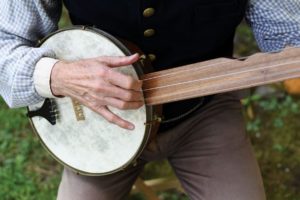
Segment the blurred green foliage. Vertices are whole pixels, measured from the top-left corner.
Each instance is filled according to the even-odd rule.
[[[245,117],[247,121],[247,130],[250,135],[261,169],[264,180],[265,187],[268,199],[282,200],[280,199],[295,200],[300,199],[300,184],[299,180],[300,172],[300,160],[299,156],[300,150],[300,125],[299,121],[300,117],[300,101],[299,97],[293,97],[286,94],[280,97],[267,97],[269,98],[256,97],[252,100],[246,99],[243,103],[245,107]],[[251,119],[246,113],[250,105],[254,111],[254,115]]]
[[[243,100],[245,119],[247,123],[247,130],[252,140],[257,157],[262,171],[267,195],[269,200],[295,200],[300,199],[300,133],[300,122],[299,98],[289,96],[283,92],[282,97],[264,97],[254,94]],[[55,162],[46,152],[41,146],[31,129],[25,115],[26,109],[8,109],[4,102],[0,100],[0,200],[51,200],[55,199],[61,171],[62,167]],[[246,56],[258,51],[257,47],[250,29],[242,22],[237,31],[238,33],[235,39],[235,56]],[[174,176],[170,167],[166,161],[159,161],[147,165],[142,175],[143,178],[147,179],[164,176]],[[184,200],[189,199],[183,194],[181,194],[177,191],[172,190],[160,193],[161,199],[170,200]],[[65,11],[59,27],[64,27],[70,25]],[[138,194],[130,197],[131,200],[140,200],[144,199],[142,194]]]
[[[25,115],[26,109],[18,109],[8,110],[3,101],[0,101],[0,127],[1,125],[0,134],[0,194],[1,200],[38,200],[42,199],[47,200],[53,199],[56,193],[57,186],[59,179],[60,167],[51,159],[45,153],[36,137],[33,134]]]

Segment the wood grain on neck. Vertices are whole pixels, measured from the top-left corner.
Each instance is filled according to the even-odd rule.
[[[242,89],[258,86],[285,80],[288,79],[300,77],[300,48],[287,48],[279,53],[258,53],[251,56],[244,60],[240,60],[221,58],[170,69],[146,74],[142,76],[145,101],[147,105],[155,105],[203,96]]]

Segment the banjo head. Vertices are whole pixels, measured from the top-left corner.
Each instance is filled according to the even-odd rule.
[[[79,105],[84,116],[84,120],[77,120],[72,99],[67,97],[63,98],[51,99],[56,105],[59,116],[56,120],[55,126],[51,124],[45,118],[37,116],[31,118],[31,123],[34,129],[44,146],[51,154],[56,159],[61,163],[80,174],[96,176],[110,174],[121,170],[134,163],[137,158],[145,146],[149,137],[151,126],[145,125],[145,122],[152,120],[153,112],[152,107],[144,106],[136,110],[129,110],[123,111],[110,107],[110,110],[125,119],[134,123],[135,127],[133,131],[123,129],[115,125],[108,122],[103,118],[86,107]],[[73,28],[59,31],[46,38],[42,43],[41,47],[49,48],[55,52],[58,59],[62,60],[71,61],[82,59],[92,58],[100,56],[121,56],[130,55],[130,51],[117,40],[108,34],[99,30],[80,27],[82,28]],[[114,69],[137,78],[142,74],[142,69],[139,63]],[[28,107],[29,112],[39,110],[42,106],[43,102]]]

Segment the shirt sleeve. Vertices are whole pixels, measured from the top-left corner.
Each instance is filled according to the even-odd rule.
[[[35,48],[37,41],[41,39],[51,32],[57,29],[57,25],[61,14],[62,5],[61,0],[1,0],[0,13],[0,93],[6,102],[11,107],[18,107],[25,106],[36,103],[44,99],[43,97],[38,94],[34,86],[33,75],[36,63],[44,57],[55,57],[55,54],[51,50],[44,48]]]
[[[282,49],[287,46],[300,46],[300,0],[250,0],[248,6],[246,17],[253,31],[258,44],[261,50],[269,52],[278,51]]]
[[[53,95],[50,84],[51,76],[52,69],[54,66],[59,60],[52,58],[44,57],[40,59],[36,64],[33,75],[34,84],[35,90],[36,88],[37,93],[43,97],[50,98],[55,98],[57,97]]]

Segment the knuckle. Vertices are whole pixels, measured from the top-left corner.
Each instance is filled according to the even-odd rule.
[[[117,121],[117,117],[113,115],[108,117],[107,116],[107,121],[111,123],[115,123]]]
[[[102,57],[101,58],[102,62],[110,63],[112,61],[112,57],[108,56],[104,56]]]
[[[134,99],[134,94],[131,92],[126,92],[124,95],[125,100],[129,101]]]
[[[135,80],[131,77],[127,77],[127,79],[126,84],[127,88],[132,89],[133,88],[135,84]]]
[[[109,123],[113,123],[113,121],[111,117],[106,117],[106,119]]]
[[[105,67],[101,66],[103,67],[99,67],[97,74],[98,76],[103,77],[107,77],[109,74],[109,69]]]
[[[127,107],[127,103],[123,101],[122,100],[119,104],[119,108],[122,109],[126,109]]]
[[[143,101],[144,99],[144,95],[142,91],[138,92],[138,96],[137,94],[138,98],[137,96],[138,99]]]
[[[90,93],[97,93],[101,91],[102,91],[102,89],[101,85],[97,82],[95,82],[95,84],[94,82],[92,86],[91,84]]]
[[[140,102],[142,103],[139,103],[137,108],[141,108],[144,104],[144,102]]]
[[[140,103],[135,103],[132,107],[135,109],[140,108],[141,107]]]
[[[99,110],[99,106],[96,101],[90,101],[89,104],[91,107],[92,108],[97,109],[95,110]]]
[[[94,87],[95,92],[100,93],[104,93],[105,92],[105,88],[103,87],[103,83],[101,82],[97,82],[95,85],[95,89]]]
[[[132,107],[137,108],[139,107],[140,103],[138,102],[133,102],[133,103]]]
[[[95,59],[98,63],[99,62],[102,63],[106,61],[107,57],[108,56],[100,56]]]

